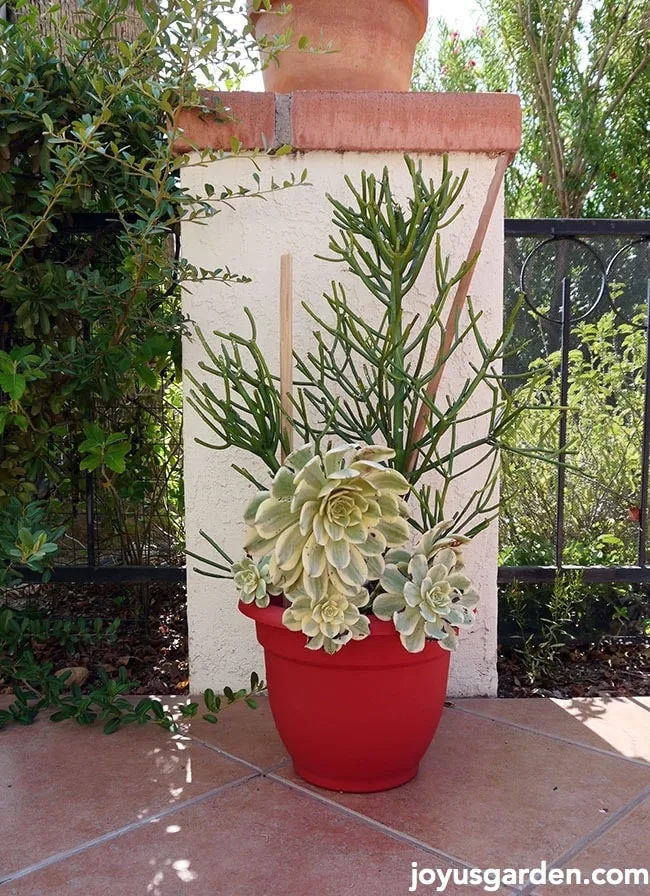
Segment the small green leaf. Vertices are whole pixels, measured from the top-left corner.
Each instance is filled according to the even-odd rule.
[[[154,371],[144,365],[139,365],[136,370],[139,377],[143,384],[154,390],[158,388],[159,382],[158,378]]]
[[[115,732],[120,728],[121,724],[121,720],[118,716],[114,718],[110,719],[104,724],[103,730],[105,734],[109,735]]]
[[[160,701],[156,700],[151,700],[151,704],[150,708],[157,720],[161,720],[165,719],[166,714],[163,706]]]
[[[0,388],[10,396],[10,398],[17,401],[21,399],[26,389],[26,377],[14,371],[14,373],[0,374]]]

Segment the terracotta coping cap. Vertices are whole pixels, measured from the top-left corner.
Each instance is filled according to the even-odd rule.
[[[519,149],[521,134],[521,112],[519,96],[502,93],[401,93],[300,91],[287,95],[247,92],[217,92],[205,91],[202,99],[208,105],[222,111],[213,115],[185,109],[179,116],[178,124],[186,137],[176,142],[177,152],[187,152],[191,149],[231,150],[233,137],[240,141],[242,149],[273,148],[288,144],[296,151],[387,151],[437,153],[452,151],[494,154],[505,152],[513,154]]]

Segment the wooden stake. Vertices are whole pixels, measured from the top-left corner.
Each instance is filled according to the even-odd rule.
[[[428,385],[426,393],[433,403],[435,399],[443,375],[446,362],[441,361],[448,353],[454,339],[458,320],[468,295],[476,266],[476,261],[459,281],[452,305],[447,319],[437,357],[438,371]],[[512,159],[508,153],[499,156],[467,258],[472,259],[480,253],[508,165]],[[413,447],[422,437],[431,413],[424,401],[420,408],[413,432]],[[412,447],[408,462],[408,469],[413,470],[417,457],[416,449]]]
[[[280,380],[281,406],[283,413],[282,427],[287,436],[290,452],[293,448],[293,429],[289,421],[294,413],[291,399],[293,388],[293,293],[292,270],[292,254],[285,254],[281,256],[280,273]],[[287,453],[282,447],[281,454],[281,462],[285,461]]]

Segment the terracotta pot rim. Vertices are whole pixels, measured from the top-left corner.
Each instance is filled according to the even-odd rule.
[[[422,33],[423,35],[427,27],[428,15],[428,6],[429,0],[402,0],[402,2],[413,8],[414,11],[421,20],[421,27]],[[248,12],[249,16],[256,16],[262,14],[264,10],[253,12],[253,0],[247,0]]]
[[[429,0],[406,0],[406,2],[415,7],[416,13],[422,18],[422,34],[426,30],[428,19],[428,10]]]

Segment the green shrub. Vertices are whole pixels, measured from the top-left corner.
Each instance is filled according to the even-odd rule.
[[[610,566],[637,563],[638,524],[645,361],[645,314],[638,313],[631,323],[623,322],[609,311],[594,322],[583,322],[575,328],[570,356],[570,378],[567,425],[568,442],[563,564],[570,566]],[[511,566],[555,566],[555,544],[557,468],[526,457],[525,451],[539,444],[558,449],[560,354],[556,352],[531,364],[532,377],[516,391],[516,401],[527,408],[520,417],[511,444],[516,453],[502,453],[502,499],[500,525],[500,563]],[[578,598],[567,633],[581,638],[607,633],[644,633],[650,613],[650,602],[644,588],[631,585],[590,585],[573,582],[572,591]],[[523,632],[543,637],[544,615],[552,612],[553,586],[520,584],[505,593],[505,609]]]
[[[17,3],[15,24],[0,23],[0,317],[7,328],[0,336],[0,506],[13,494],[25,502],[47,496],[52,517],[62,521],[84,496],[86,470],[94,472],[101,544],[107,542],[115,558],[130,563],[149,562],[158,545],[181,545],[182,517],[180,390],[183,286],[201,280],[237,279],[225,266],[198,271],[183,258],[176,240],[181,220],[201,220],[217,213],[221,203],[265,192],[252,165],[250,185],[218,188],[208,183],[201,195],[191,195],[180,183],[180,168],[189,161],[174,152],[180,112],[193,107],[214,118],[227,119],[225,111],[205,108],[197,87],[217,78],[222,85],[236,86],[254,49],[250,31],[230,16],[232,0],[182,0],[171,5],[135,3],[142,20],[140,34],[127,41],[114,38],[135,12],[132,0],[84,0],[81,14],[68,23],[55,4],[44,12],[27,3]],[[69,534],[79,541],[85,533],[73,527]],[[219,155],[203,152],[201,161]]]
[[[25,506],[15,497],[11,497],[0,509],[0,589],[17,584],[22,578],[17,567],[26,566],[29,570],[42,575],[43,581],[47,581],[50,574],[50,568],[59,550],[57,542],[63,533],[63,529],[51,530],[43,526],[46,510],[42,502],[31,502]]]
[[[638,528],[630,518],[639,502],[645,354],[645,333],[640,327],[621,322],[609,311],[594,322],[578,324],[575,331],[575,345],[570,352],[570,378],[567,427],[568,434],[565,521],[565,563],[590,565],[635,563]],[[513,566],[522,550],[530,550],[540,564],[552,562],[550,543],[555,530],[557,467],[542,464],[519,453],[504,452],[502,462],[501,561]],[[519,419],[510,447],[520,452],[542,444],[557,450],[560,396],[559,373],[561,355],[557,352],[530,365],[535,376],[516,391],[517,402],[527,408]],[[639,314],[634,323],[643,324],[643,317]]]

